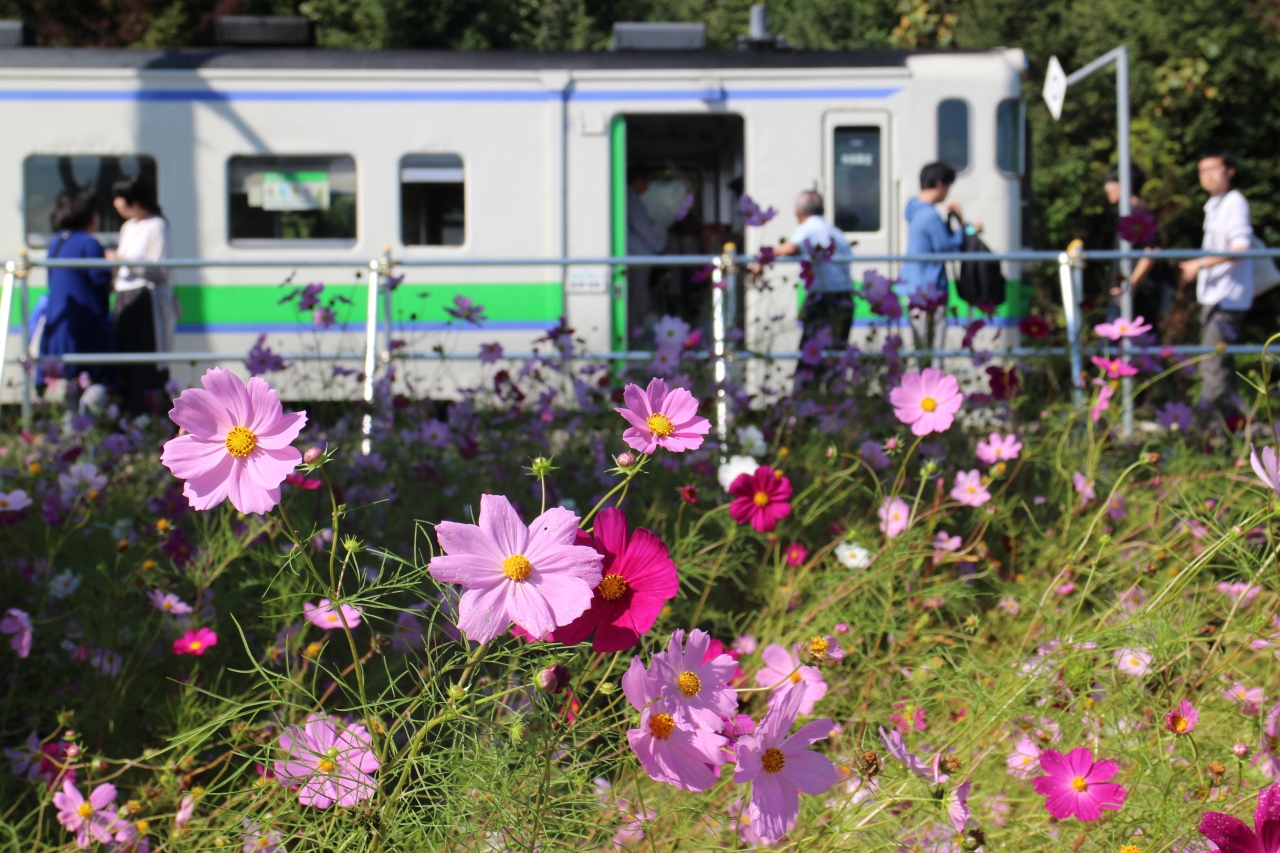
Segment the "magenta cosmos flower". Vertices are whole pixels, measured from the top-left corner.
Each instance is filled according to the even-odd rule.
[[[280,502],[280,485],[301,461],[301,452],[291,445],[306,422],[306,412],[284,413],[277,393],[261,378],[251,378],[246,386],[236,375],[220,368],[212,368],[201,379],[204,388],[186,389],[174,402],[169,418],[186,431],[165,443],[160,461],[177,477],[185,481],[184,495],[196,510],[209,510],[228,498],[237,511],[244,513],[266,513]]]
[[[1152,326],[1144,323],[1144,319],[1141,315],[1130,321],[1120,318],[1113,322],[1094,325],[1094,331],[1100,336],[1115,341],[1128,337],[1136,337],[1151,331]]]
[[[1194,731],[1198,722],[1198,711],[1189,700],[1184,698],[1179,702],[1178,706],[1167,713],[1165,720],[1165,726],[1167,730],[1177,735],[1189,734]]]
[[[804,715],[811,714],[816,703],[826,696],[828,688],[820,671],[813,667],[802,665],[799,655],[778,644],[770,644],[760,653],[766,666],[755,674],[756,684],[761,687],[777,687],[770,696],[769,703],[771,708],[779,702],[792,686],[803,686],[803,701],[799,707],[799,714]]]
[[[8,608],[0,620],[0,633],[10,635],[10,646],[17,653],[18,657],[24,659],[28,657],[31,649],[33,637],[33,629],[29,614],[19,608]]]
[[[952,426],[955,416],[962,404],[963,398],[956,378],[936,368],[929,367],[919,372],[910,370],[904,374],[900,384],[891,390],[889,398],[895,415],[902,423],[910,425],[913,435],[921,436],[936,432],[944,432]]]
[[[1045,749],[1039,756],[1040,765],[1047,775],[1037,777],[1032,781],[1036,792],[1046,797],[1046,808],[1052,817],[1060,820],[1074,815],[1082,821],[1092,821],[1100,818],[1103,810],[1119,810],[1128,794],[1121,784],[1109,782],[1119,771],[1117,764],[1109,760],[1094,761],[1092,752],[1087,747],[1079,747],[1064,755],[1053,749]]]
[[[1274,784],[1260,790],[1254,817],[1253,831],[1239,819],[1223,813],[1208,812],[1203,815],[1198,831],[1225,853],[1280,853],[1280,785]]]
[[[974,451],[979,460],[989,465],[1010,461],[1017,459],[1023,446],[1015,434],[1003,435],[993,432],[987,439],[978,442]]]
[[[709,420],[697,416],[697,402],[689,391],[683,388],[668,389],[666,382],[659,378],[653,378],[645,390],[634,384],[628,384],[624,391],[625,408],[615,408],[632,426],[622,434],[623,440],[632,448],[642,453],[651,454],[659,447],[676,453],[699,448],[710,429]]]
[[[799,792],[820,796],[839,781],[834,765],[826,756],[807,748],[828,736],[835,725],[831,719],[822,719],[809,722],[793,734],[789,732],[806,698],[802,686],[790,687],[766,715],[754,734],[742,736],[735,746],[736,764],[733,780],[738,783],[753,782],[748,814],[753,828],[764,840],[771,842],[781,838],[799,814]]]
[[[594,592],[590,607],[578,619],[555,629],[555,640],[565,645],[575,645],[582,642],[594,631],[592,649],[599,653],[610,653],[632,648],[653,625],[667,601],[679,592],[678,572],[665,543],[649,530],[640,527],[629,532],[625,514],[614,508],[606,508],[596,516],[591,537],[579,536],[579,544],[591,543],[603,559],[603,575]]]
[[[332,805],[349,806],[371,798],[377,789],[371,776],[380,766],[367,730],[363,725],[356,724],[345,728],[326,716],[313,714],[300,726],[288,728],[280,735],[278,743],[287,756],[273,763],[275,774],[285,786],[298,786],[299,802],[324,810]]]
[[[877,510],[877,514],[880,519],[879,529],[891,540],[907,530],[910,520],[910,510],[905,501],[898,497],[890,498],[886,497],[881,508]]]
[[[552,508],[526,526],[504,496],[483,495],[477,526],[444,521],[437,528],[437,538],[445,554],[431,558],[429,571],[437,581],[460,584],[466,590],[459,601],[457,626],[472,641],[487,642],[505,631],[512,621],[533,637],[541,638],[579,618],[592,604],[595,589],[602,583],[602,557],[593,547],[575,544],[579,518],[565,508]]]
[[[182,636],[173,641],[173,652],[178,655],[190,655],[201,656],[211,647],[217,644],[218,639],[216,633],[208,627],[199,627],[201,628],[186,631]]]
[[[652,674],[645,669],[640,659],[636,656],[622,679],[624,693],[629,702],[641,713],[639,728],[627,731],[628,741],[647,773],[654,779],[688,791],[698,792],[707,790],[714,785],[725,759],[722,749],[728,742],[725,738],[709,730],[680,724],[660,699],[659,686]]]
[[[1138,369],[1121,359],[1110,359],[1094,355],[1091,359],[1092,363],[1103,371],[1106,378],[1113,379],[1137,375]]]
[[[738,524],[749,524],[759,532],[771,532],[780,520],[791,513],[790,498],[793,492],[789,479],[769,466],[759,466],[753,474],[739,474],[731,484],[728,491],[734,498],[729,507],[730,516]]]
[[[304,619],[311,624],[324,630],[333,630],[345,627],[349,629],[359,626],[362,621],[362,613],[357,607],[343,603],[335,606],[329,598],[320,599],[319,605],[308,602],[303,604]]]
[[[988,502],[991,496],[982,479],[982,475],[976,468],[967,472],[961,472],[957,473],[954,486],[950,493],[951,497],[964,505],[972,507],[978,507]]]
[[[104,844],[111,842],[115,827],[119,820],[115,807],[117,791],[114,785],[106,783],[95,786],[88,799],[83,797],[70,779],[64,779],[62,791],[53,794],[53,804],[58,809],[57,820],[68,831],[75,834],[77,845],[80,849],[89,849],[92,838]]]
[[[733,715],[738,705],[736,692],[728,686],[736,674],[737,664],[728,654],[708,656],[711,638],[706,632],[696,629],[690,632],[686,646],[684,629],[678,629],[671,634],[667,650],[654,656],[650,676],[661,691],[663,710],[667,710],[681,725],[696,726],[717,732],[724,728],[724,719]]]

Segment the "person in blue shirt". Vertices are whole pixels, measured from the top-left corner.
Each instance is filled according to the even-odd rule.
[[[957,177],[954,169],[945,163],[935,162],[924,166],[920,174],[921,192],[906,205],[905,214],[908,225],[908,237],[906,253],[910,255],[960,251],[965,237],[965,229],[952,229],[935,207],[946,200]],[[922,288],[934,287],[941,298],[949,291],[944,262],[912,262],[903,263],[901,274],[904,283],[903,292],[909,296]],[[961,204],[953,200],[947,204],[947,211],[962,216]],[[983,230],[980,222],[973,222],[975,232]]]
[[[65,362],[69,401],[79,400],[81,390],[76,380],[82,370],[74,364],[74,353],[114,353],[109,300],[112,290],[113,269],[105,268],[54,268],[49,270],[47,310],[39,351],[41,357],[55,356]],[[92,233],[97,227],[96,198],[82,191],[70,190],[62,193],[57,200],[53,216],[53,224],[56,234],[46,250],[48,259],[104,259],[104,249]],[[114,375],[110,365],[92,365],[83,368],[94,385],[111,385]]]

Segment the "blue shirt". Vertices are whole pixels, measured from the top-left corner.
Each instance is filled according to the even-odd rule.
[[[965,235],[963,229],[951,230],[934,206],[914,197],[906,206],[905,215],[908,225],[908,238],[906,251],[907,255],[960,251]],[[904,283],[904,293],[909,295],[921,287],[936,283],[942,292],[946,292],[947,280],[943,261],[930,262],[904,262],[901,272]]]
[[[801,250],[801,256],[812,259],[806,250],[806,242],[814,249],[825,249],[833,244],[835,248],[834,255],[847,257],[852,254],[851,246],[842,231],[828,224],[822,216],[815,214],[807,217],[795,230],[789,239]],[[853,284],[848,263],[822,261],[814,263],[814,280],[809,292],[823,292],[828,293],[853,291]]]
[[[46,321],[40,343],[40,356],[56,356],[73,363],[75,353],[111,352],[115,350],[112,332],[109,299],[112,289],[112,270],[108,268],[55,268],[49,270]],[[62,259],[100,259],[105,256],[102,247],[93,236],[82,231],[58,233],[48,246],[48,257]],[[98,365],[87,369],[94,381],[101,381],[112,373],[107,366]]]

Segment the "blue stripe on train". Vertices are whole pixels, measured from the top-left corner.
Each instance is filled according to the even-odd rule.
[[[209,102],[537,102],[561,100],[563,94],[558,91],[512,90],[375,90],[369,91],[339,90],[317,91],[188,89],[184,90],[147,89],[137,90],[56,90],[0,89],[0,101]],[[855,88],[757,89],[725,89],[722,97],[731,100],[850,99],[884,99],[900,91],[900,87],[862,87]],[[569,91],[571,101],[654,101],[721,100],[719,91],[692,90],[641,90],[605,90]]]

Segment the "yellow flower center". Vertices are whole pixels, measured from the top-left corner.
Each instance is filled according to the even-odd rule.
[[[154,571],[157,565],[155,561],[151,560],[147,560],[143,562],[142,567],[143,571],[149,572]]]
[[[237,426],[228,431],[225,441],[226,450],[234,457],[239,458],[247,457],[256,447],[256,435],[250,430],[243,426]]]
[[[1135,845],[1126,844],[1119,849],[1118,853],[1142,853],[1141,849]]]
[[[759,507],[764,507],[768,505],[770,501],[769,494],[763,491],[757,491],[753,497],[753,502]]]
[[[270,840],[267,836],[262,836],[255,842],[257,847],[262,848],[267,848],[270,844]]]
[[[619,599],[627,592],[628,586],[626,581],[621,575],[615,574],[608,574],[603,577],[598,589],[602,598],[609,601],[615,601]]]
[[[204,644],[198,640],[191,640],[189,643],[189,649],[192,651],[198,651],[202,649]]]
[[[920,405],[923,411],[928,412],[934,412],[937,408],[937,401],[931,397],[926,397],[921,401]]]
[[[667,437],[674,434],[675,428],[671,421],[664,415],[660,413],[654,413],[647,418],[646,423],[647,427],[654,435],[662,437]]]
[[[149,822],[145,820],[140,820],[135,823],[135,829],[140,834],[146,834],[150,828]]]
[[[824,658],[829,648],[829,644],[827,640],[820,636],[814,636],[809,643],[809,649],[814,658],[820,659]]]
[[[1176,733],[1184,733],[1187,729],[1189,724],[1187,719],[1181,716],[1175,716],[1173,719],[1173,728]]]
[[[0,498],[0,508],[6,508],[9,506],[9,502],[7,498]]]
[[[677,683],[683,695],[687,697],[692,697],[699,694],[701,686],[700,678],[696,674],[691,671],[684,671],[677,677]]]
[[[798,670],[790,675],[790,682],[797,684],[801,682],[802,678]]]
[[[41,469],[41,464],[34,462],[28,465],[28,469],[31,474],[36,474],[40,473]]]
[[[89,801],[84,801],[76,809],[77,814],[82,818],[87,819],[91,817],[94,813],[94,808]]]
[[[766,750],[762,757],[762,765],[764,770],[768,773],[776,773],[780,771],[785,767],[786,761],[785,755],[778,748],[771,748]]]
[[[674,729],[674,720],[671,715],[664,713],[661,713],[651,716],[649,724],[650,731],[653,736],[659,739],[666,739]]]
[[[1088,782],[1083,776],[1076,776],[1071,783],[1071,787],[1078,792],[1084,792],[1088,787]]]
[[[326,758],[319,761],[317,766],[320,771],[324,773],[332,773],[336,768],[336,764],[331,760]]]
[[[528,558],[522,555],[517,554],[506,558],[503,562],[502,569],[505,576],[514,581],[521,582],[527,580],[531,575],[532,569],[532,565]]]

